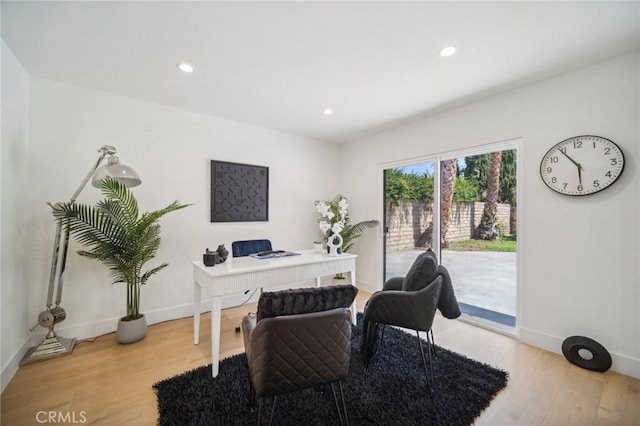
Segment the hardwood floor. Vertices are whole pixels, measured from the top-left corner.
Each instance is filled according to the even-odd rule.
[[[151,384],[210,362],[209,314],[202,316],[200,345],[193,345],[193,321],[190,317],[151,326],[144,341],[129,345],[118,345],[113,334],[101,336],[92,341],[78,343],[71,355],[21,367],[2,394],[0,408],[2,426],[41,424],[50,411],[67,417],[68,422],[102,425],[155,425],[157,417],[156,398]],[[457,320],[447,320],[438,315],[434,325],[436,344],[511,372],[509,384],[476,421],[476,425],[615,425],[640,425],[640,381],[610,371],[604,374],[591,372],[569,364],[562,356],[523,344],[515,340]],[[234,331],[242,316],[255,309],[255,304],[248,304],[240,307],[224,310],[222,314],[221,358],[243,352],[242,336]],[[360,311],[369,295],[361,291],[358,300]]]

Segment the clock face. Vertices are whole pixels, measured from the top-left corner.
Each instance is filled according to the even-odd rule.
[[[588,195],[601,191],[614,183],[622,173],[624,168],[624,156],[619,147],[613,141],[597,136],[586,135],[573,137],[560,142],[551,148],[544,156],[540,165],[540,173],[543,181],[551,189],[562,194],[574,196]]]

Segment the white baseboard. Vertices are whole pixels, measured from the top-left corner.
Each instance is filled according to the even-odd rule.
[[[357,287],[372,294],[377,291],[381,290],[381,287],[376,285],[375,284],[364,281],[357,281]]]
[[[29,339],[25,339],[24,343],[22,345],[14,354],[8,362],[2,368],[2,372],[0,373],[1,389],[0,393],[4,391],[6,387],[17,371],[19,367],[20,362],[30,347],[30,343]]]
[[[534,330],[522,327],[520,330],[520,340],[525,343],[562,355],[562,343],[564,339]],[[610,352],[612,360],[612,365],[611,370],[629,376],[640,379],[640,359],[635,359],[631,357],[613,352]]]
[[[84,339],[116,332],[119,317],[112,318],[84,324],[56,327],[56,333],[63,337],[74,337],[78,339]],[[156,310],[146,311],[147,324],[150,325],[172,320],[193,316],[193,304],[190,303]],[[259,295],[257,291],[251,298],[249,294],[222,299],[222,309],[238,306],[244,302],[256,302]],[[205,299],[201,301],[201,313],[205,313],[211,311],[211,299]],[[44,330],[33,335],[31,341],[32,345],[38,344],[45,336],[46,332]]]
[[[116,332],[119,316],[103,320],[89,323],[65,326],[63,322],[55,329],[57,334],[63,337],[71,338],[84,339],[111,333]],[[145,311],[148,325],[193,316],[193,303],[179,305],[155,310]],[[246,294],[222,298],[222,309],[239,306],[245,303],[257,302],[260,293],[259,291],[252,291]],[[40,343],[44,338],[47,330],[42,329],[32,335],[30,344],[33,346]],[[209,312],[211,309],[211,298],[201,300],[201,313]],[[305,287],[315,285],[315,282],[296,283],[296,287]],[[281,288],[287,288],[291,287],[289,284]],[[277,290],[280,288],[271,288],[270,291]]]

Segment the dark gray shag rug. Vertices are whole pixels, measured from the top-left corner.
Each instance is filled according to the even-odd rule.
[[[349,376],[343,383],[350,425],[470,425],[489,404],[496,394],[507,385],[508,373],[437,346],[433,364],[435,380],[432,393],[429,391],[415,335],[410,334],[388,327],[384,333],[384,341],[372,358],[369,368],[365,372],[360,351],[361,317],[359,313],[357,326],[352,327],[352,352]],[[253,412],[249,410],[248,369],[244,353],[221,361],[219,375],[215,379],[211,377],[211,365],[205,366],[153,384],[158,399],[159,425],[256,425],[257,403]],[[331,389],[331,388],[310,389],[278,397],[274,420],[275,425],[334,425],[339,423]],[[262,423],[267,425],[272,400],[267,399]]]

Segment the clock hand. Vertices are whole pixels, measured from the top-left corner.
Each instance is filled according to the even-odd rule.
[[[580,163],[578,163],[569,156],[566,152],[561,149],[558,150],[573,163],[577,167],[578,171],[579,182],[580,186],[582,184],[581,179],[581,173],[583,169],[583,168]]]
[[[561,149],[558,150],[566,157],[575,165],[580,169],[581,168],[580,164],[573,160],[566,152]]]
[[[580,164],[577,164],[578,168],[578,174],[579,180],[579,184],[582,185],[581,178],[581,172],[583,168],[582,167]]]

